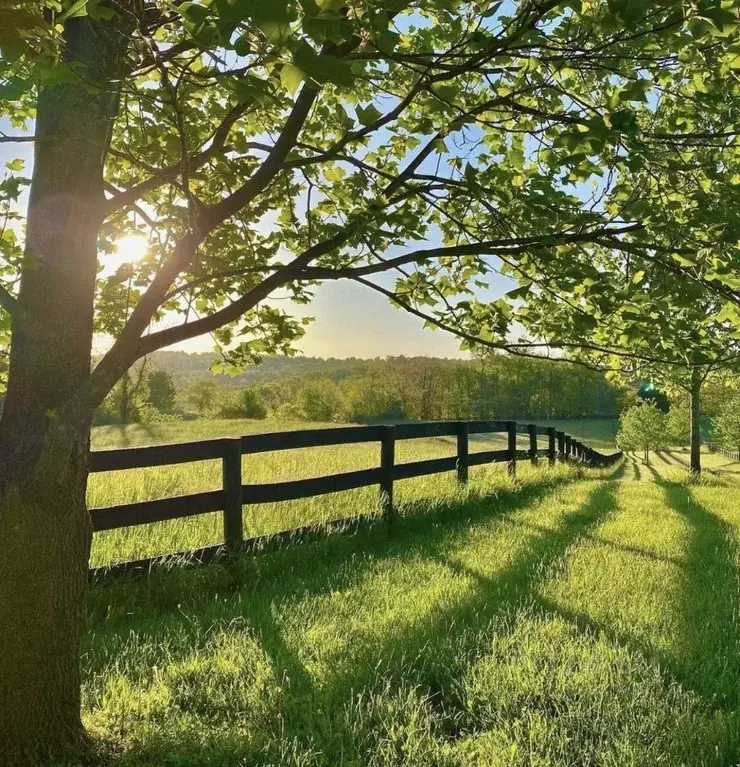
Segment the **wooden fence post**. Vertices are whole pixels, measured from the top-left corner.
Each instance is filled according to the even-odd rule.
[[[507,445],[508,459],[507,470],[509,475],[515,476],[516,472],[516,461],[517,439],[517,423],[514,421],[507,421]]]
[[[239,549],[243,541],[242,479],[242,450],[240,438],[224,439],[224,449],[222,461],[222,466],[224,501],[223,519],[224,537],[224,543],[227,550],[234,551]]]
[[[564,450],[565,459],[567,460],[571,458],[572,448],[572,437],[566,433],[565,438],[565,452]]]
[[[558,452],[558,458],[561,463],[566,460],[565,451],[565,432],[557,432]]]
[[[537,433],[537,426],[534,424],[528,424],[529,440],[529,454],[532,465],[537,465],[538,461],[537,450],[538,450]]]
[[[556,461],[556,431],[554,427],[548,427],[547,431],[548,441],[548,462],[550,466],[554,465]]]
[[[394,514],[393,497],[393,471],[395,463],[395,431],[393,426],[383,426],[381,440],[381,462],[380,497],[381,511],[384,518],[389,521],[393,518]]]
[[[468,482],[468,467],[469,445],[469,426],[468,422],[462,421],[457,424],[457,478],[460,483],[465,484]]]

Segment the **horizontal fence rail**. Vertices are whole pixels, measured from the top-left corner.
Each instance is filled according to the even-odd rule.
[[[379,489],[382,515],[389,521],[394,517],[393,488],[395,481],[455,470],[459,482],[467,483],[469,467],[506,462],[509,474],[515,475],[518,460],[527,460],[534,464],[546,457],[549,464],[571,460],[594,466],[610,466],[622,456],[621,452],[604,455],[555,428],[507,421],[452,421],[345,427],[270,433],[189,443],[98,451],[89,453],[90,472],[106,472],[218,459],[222,462],[223,489],[169,498],[90,509],[93,531],[111,530],[215,512],[223,512],[224,543],[196,552],[186,552],[98,568],[102,571],[145,569],[155,561],[169,557],[200,556],[203,561],[211,559],[217,551],[239,551],[255,547],[257,540],[245,541],[243,534],[242,506],[294,500],[376,485]],[[380,443],[380,466],[373,468],[293,481],[261,484],[243,483],[241,456],[266,452],[371,442]],[[396,441],[444,436],[456,438],[456,455],[405,463],[395,463]],[[469,452],[469,435],[507,434],[507,449]],[[307,528],[276,534],[283,537],[306,532]],[[526,449],[517,443],[522,434],[527,436]],[[546,437],[547,447],[539,447],[539,437]]]
[[[733,460],[740,461],[740,451],[732,451],[718,445],[711,443],[704,443],[708,450],[713,453],[718,453],[727,457],[731,458]]]

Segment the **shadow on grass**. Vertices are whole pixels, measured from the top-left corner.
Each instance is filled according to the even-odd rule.
[[[663,489],[667,506],[687,520],[691,527],[691,535],[681,567],[684,588],[680,604],[677,624],[680,628],[675,652],[660,651],[605,622],[596,621],[586,614],[568,610],[546,598],[538,597],[537,603],[544,613],[558,616],[570,622],[580,629],[599,634],[638,653],[657,664],[665,673],[699,696],[709,711],[721,710],[725,717],[725,726],[717,729],[721,732],[718,754],[722,753],[723,764],[740,764],[740,623],[737,610],[740,603],[740,593],[732,528],[695,499],[691,489],[680,483],[667,481],[648,464],[648,468],[657,484]]]
[[[331,701],[344,698],[353,690],[368,684],[381,672],[385,678],[423,688],[430,698],[443,698],[457,678],[452,669],[469,659],[482,637],[481,631],[498,613],[527,602],[551,565],[563,556],[571,545],[616,509],[616,481],[599,485],[581,508],[565,517],[561,526],[554,529],[544,528],[515,562],[496,577],[488,577],[469,568],[454,558],[455,547],[446,536],[429,536],[413,543],[413,556],[438,561],[458,576],[472,579],[474,585],[470,594],[452,606],[429,614],[418,626],[383,637],[368,633],[353,650],[351,672],[337,673],[317,690],[311,683],[295,688],[296,699],[286,709],[286,726],[290,725],[290,710],[295,708],[301,720],[306,706],[323,711]],[[260,632],[268,653],[279,630],[262,622]],[[275,664],[295,670],[298,662],[295,657],[286,659],[280,652],[272,655]],[[510,511],[499,519],[502,525],[515,524]]]
[[[557,528],[542,528],[510,566],[494,578],[472,571],[454,557],[456,545],[472,526],[496,516],[501,525],[516,524],[513,513],[544,499],[564,482],[547,482],[491,498],[481,497],[468,502],[442,505],[425,515],[400,516],[391,535],[376,527],[351,538],[332,539],[296,550],[287,550],[219,566],[218,577],[202,572],[161,574],[159,587],[138,583],[110,587],[106,601],[111,602],[111,590],[115,588],[116,612],[127,608],[118,604],[118,595],[138,603],[148,598],[163,611],[174,611],[168,579],[178,586],[177,610],[184,610],[186,620],[178,620],[176,630],[197,632],[201,626],[244,617],[254,630],[279,677],[291,680],[283,704],[280,738],[295,739],[308,748],[323,743],[322,755],[328,764],[356,747],[356,735],[342,717],[342,707],[351,703],[356,692],[370,688],[381,677],[390,683],[420,689],[442,712],[448,737],[455,737],[455,711],[463,712],[463,702],[454,700],[454,686],[464,666],[476,655],[476,646],[489,640],[484,629],[496,615],[532,601],[537,586],[553,564],[565,556],[569,547],[616,510],[616,480],[625,471],[623,464],[610,480],[599,484],[580,508],[564,517]],[[357,631],[347,657],[317,683],[294,648],[290,646],[276,617],[275,603],[316,597],[352,586],[384,560],[413,558],[440,563],[473,584],[458,600],[440,602],[436,610],[408,628],[388,634]],[[136,629],[152,636],[175,629],[172,623],[164,630],[156,612],[146,626],[137,621]],[[214,590],[236,592],[232,601],[214,601]],[[119,614],[121,636],[131,631],[131,621]],[[220,736],[210,737],[202,746],[204,757]],[[197,763],[198,754],[190,751],[188,763]],[[104,617],[93,608],[93,624]],[[193,629],[188,613],[198,615]]]
[[[687,553],[685,592],[682,607],[681,663],[694,689],[720,706],[736,708],[740,705],[740,618],[737,613],[740,601],[733,528],[695,499],[693,492],[685,486],[662,481],[667,503],[691,524],[692,534]]]
[[[116,435],[115,444],[117,448],[125,448],[133,446],[130,436],[131,428],[132,424],[114,424],[109,427]],[[152,439],[155,433],[150,423],[146,422],[141,422],[136,424],[136,428]]]
[[[88,593],[87,607],[88,627],[104,626],[109,629],[119,618],[124,625],[120,628],[127,633],[130,629],[132,609],[144,604],[158,616],[170,611],[176,613],[212,603],[214,593],[221,597],[238,594],[242,589],[259,590],[270,596],[286,597],[348,587],[362,577],[365,570],[386,558],[412,556],[417,541],[431,539],[440,540],[464,532],[469,526],[508,512],[527,507],[574,480],[568,477],[545,477],[541,481],[492,493],[472,492],[463,500],[446,500],[442,502],[416,501],[401,505],[390,530],[381,517],[362,527],[355,534],[331,536],[250,555],[240,556],[192,569],[175,566],[152,571],[146,579],[129,581],[124,577],[109,582],[103,581]]]
[[[629,460],[631,469],[633,474],[632,479],[636,481],[641,481],[641,471],[637,460],[634,455],[630,454],[625,454],[627,460]]]

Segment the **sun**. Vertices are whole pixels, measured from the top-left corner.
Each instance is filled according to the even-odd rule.
[[[116,261],[120,263],[128,263],[137,261],[147,255],[149,248],[148,241],[146,237],[139,235],[129,235],[119,238],[115,243],[115,247]]]

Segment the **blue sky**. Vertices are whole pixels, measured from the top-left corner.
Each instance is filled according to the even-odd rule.
[[[315,317],[299,347],[300,351],[307,356],[338,357],[382,357],[388,355],[460,357],[469,356],[459,350],[459,341],[445,332],[424,329],[422,321],[391,306],[384,297],[358,285],[347,282],[332,282],[316,288],[315,300],[308,306],[290,307],[286,301],[284,308],[299,315]],[[29,176],[32,169],[32,146],[28,144],[0,144],[0,173],[4,168],[5,162],[17,157],[23,158],[26,163],[24,171]],[[214,345],[208,335],[171,347],[190,351],[210,351]],[[505,278],[494,276],[492,295],[499,295],[512,287]],[[16,136],[18,131],[11,129],[5,120],[0,120],[0,131]],[[106,339],[100,337],[95,344],[96,350],[103,351],[107,345]],[[384,284],[389,287],[393,281],[385,279]]]

